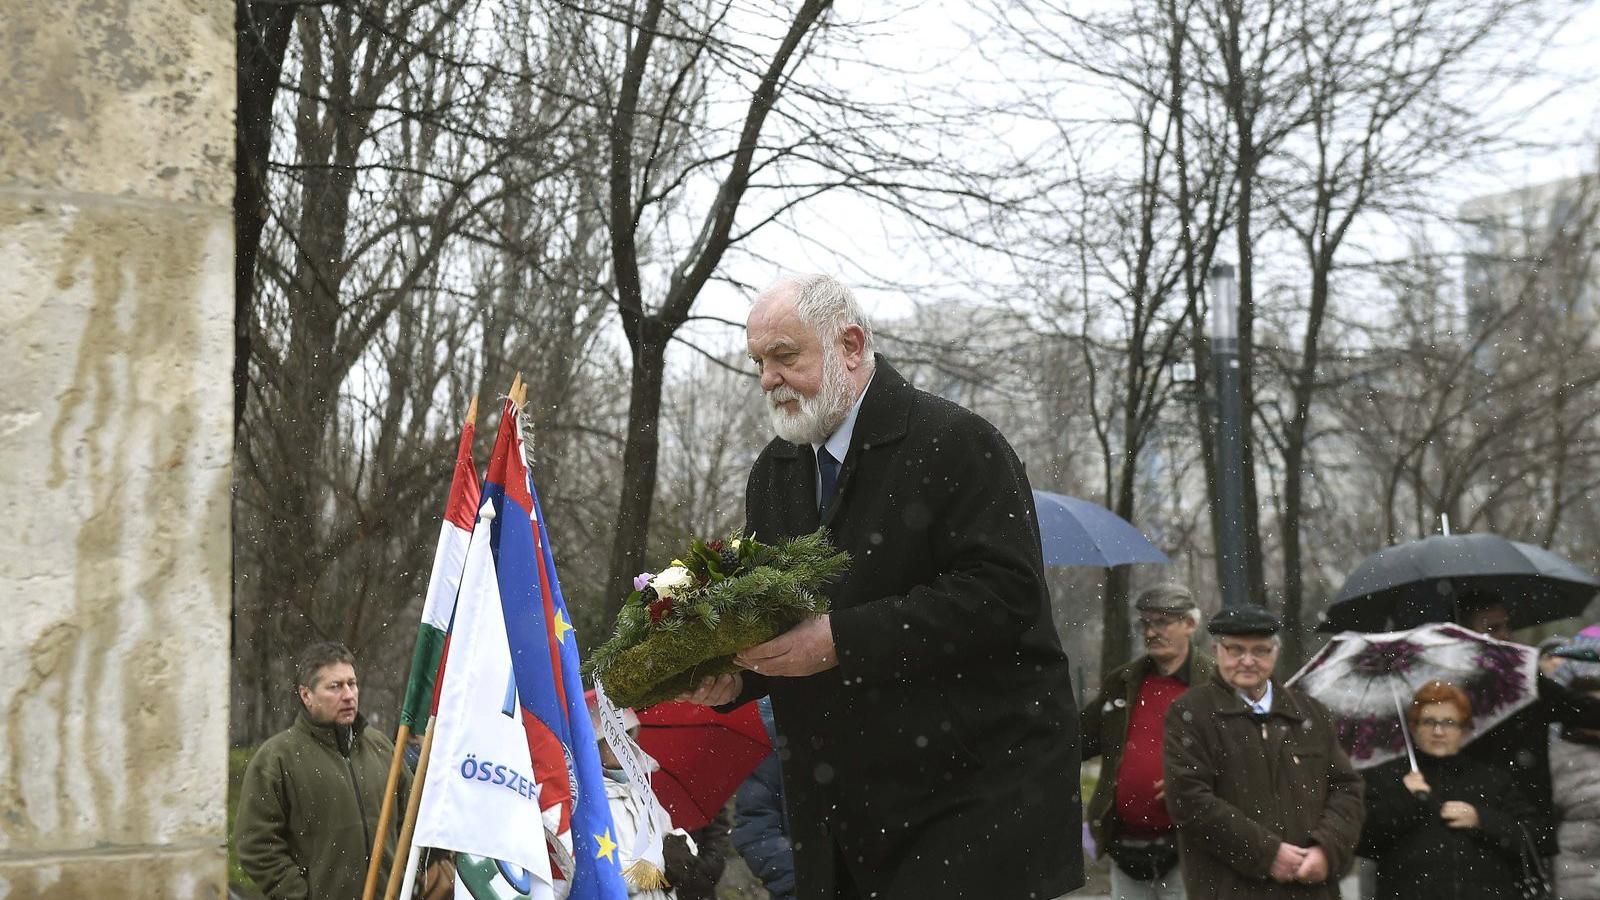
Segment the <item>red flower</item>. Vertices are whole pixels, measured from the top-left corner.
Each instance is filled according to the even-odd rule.
[[[657,624],[673,611],[673,603],[670,597],[660,597],[648,605],[648,611],[652,625]]]
[[[725,545],[723,540],[719,539],[715,539],[707,544],[707,548],[714,552],[719,553],[723,550]]]

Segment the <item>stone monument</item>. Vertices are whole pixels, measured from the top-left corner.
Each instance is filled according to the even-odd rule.
[[[0,355],[0,662],[0,898],[222,898],[225,894],[225,805],[229,670],[234,58],[233,4],[175,0],[66,0],[57,4],[2,0],[0,14]]]

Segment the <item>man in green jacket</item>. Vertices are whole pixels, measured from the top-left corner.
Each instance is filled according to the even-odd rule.
[[[1193,636],[1201,616],[1191,592],[1182,585],[1167,582],[1142,591],[1135,603],[1137,627],[1148,652],[1106,676],[1098,696],[1081,710],[1082,758],[1102,757],[1101,774],[1086,814],[1098,851],[1112,856],[1112,897],[1116,900],[1183,900],[1181,875],[1176,871],[1177,851],[1172,822],[1164,801],[1163,748],[1165,711],[1192,684],[1208,683],[1216,669],[1213,658],[1193,648]]]
[[[392,741],[368,727],[358,710],[359,693],[352,653],[341,644],[325,641],[308,647],[296,662],[297,689],[302,708],[293,726],[265,741],[248,764],[241,789],[233,836],[241,866],[270,900],[357,900],[361,897],[393,747]],[[393,824],[385,841],[383,875],[389,872],[397,829]],[[409,777],[402,780],[395,808],[402,811]]]

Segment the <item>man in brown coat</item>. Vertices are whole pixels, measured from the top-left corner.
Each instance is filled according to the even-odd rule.
[[[1271,678],[1279,655],[1279,620],[1259,607],[1238,607],[1220,612],[1207,627],[1217,640],[1217,676],[1210,682],[1193,688],[1174,702],[1167,715],[1164,765],[1167,801],[1177,828],[1182,872],[1189,900],[1213,898],[1338,898],[1338,879],[1350,866],[1363,821],[1363,782],[1336,741],[1331,718],[1321,703]]]

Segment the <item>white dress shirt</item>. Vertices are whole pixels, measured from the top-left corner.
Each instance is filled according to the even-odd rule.
[[[1260,701],[1252,700],[1244,691],[1237,691],[1238,695],[1255,714],[1266,714],[1272,709],[1273,691],[1272,683],[1269,679],[1267,683],[1267,688]]]

